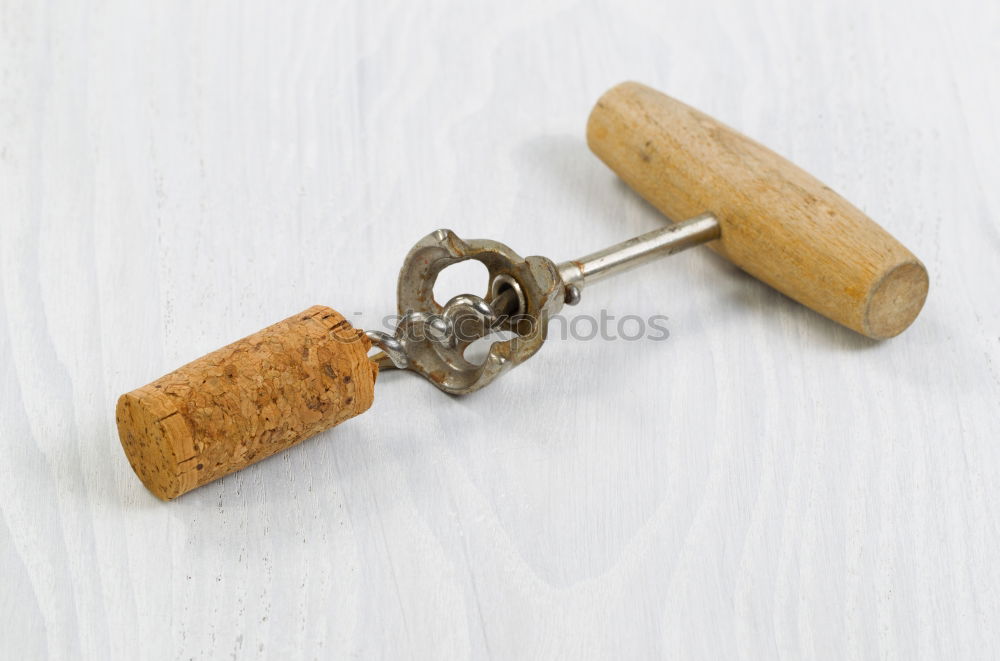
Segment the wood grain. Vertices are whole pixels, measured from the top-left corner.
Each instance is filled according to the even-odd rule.
[[[641,83],[625,82],[604,93],[594,106],[587,123],[588,146],[631,187],[670,219],[684,220],[709,211],[719,220],[723,236],[709,246],[758,279],[825,316],[875,340],[897,336],[915,320],[927,297],[929,281],[925,267],[905,246],[833,190],[777,154],[701,112]]]
[[[999,5],[969,0],[808,3],[783,0],[416,2],[43,2],[3,0],[0,11],[0,658],[69,659],[988,659],[1000,657],[1000,415],[1000,260]],[[586,117],[601,93],[622,80],[643,80],[783,154],[877,220],[923,261],[935,282],[913,327],[890,342],[874,343],[809,311],[707,250],[686,252],[587,289],[580,306],[565,309],[539,354],[479,394],[452,399],[422,380],[390,371],[379,375],[377,399],[365,415],[165,505],[138,482],[117,440],[113,406],[121,393],[321,300],[357,327],[378,329],[394,309],[397,269],[411,244],[437,227],[504,242],[520,253],[567,260],[663,225],[662,215],[627,188],[585,146]],[[626,315],[666,317],[667,341],[581,339],[604,311],[610,337]],[[452,293],[485,291],[485,282],[452,280]]]

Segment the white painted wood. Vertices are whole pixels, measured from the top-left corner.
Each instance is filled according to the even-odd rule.
[[[996,658],[1000,653],[1000,443],[1000,310],[997,299],[1000,199],[1000,5],[994,2],[683,2],[124,2],[45,3],[4,0],[0,12],[0,656],[7,659],[356,658],[687,658]],[[914,327],[896,340],[874,345],[794,304],[700,250],[593,288],[573,314],[668,315],[667,342],[551,341],[537,357],[485,392],[456,400],[405,374],[383,374],[371,412],[272,460],[164,505],[149,495],[131,472],[116,440],[112,411],[116,396],[220,345],[315,303],[329,304],[372,326],[393,307],[396,270],[409,245],[437,226],[504,241],[523,253],[568,258],[657,226],[661,221],[588,153],[582,137],[586,114],[601,91],[626,78],[647,82],[730,123],[805,167],[878,219],[925,260],[933,278],[930,300]]]

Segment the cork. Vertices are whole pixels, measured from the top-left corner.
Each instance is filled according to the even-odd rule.
[[[373,403],[377,366],[366,357],[371,344],[363,332],[354,328],[335,310],[317,305],[209,354],[119,398],[115,413],[121,442],[131,466],[146,487],[160,499],[169,500],[272,455],[366,411]]]

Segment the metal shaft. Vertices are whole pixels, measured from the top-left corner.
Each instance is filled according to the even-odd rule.
[[[587,285],[613,275],[633,268],[657,258],[674,254],[681,251],[719,238],[721,233],[719,222],[712,214],[707,213],[661,229],[655,230],[577,259],[561,263],[557,267],[567,289],[567,302],[578,296],[581,289]]]

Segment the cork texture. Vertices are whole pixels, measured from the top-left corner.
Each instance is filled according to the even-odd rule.
[[[371,345],[363,332],[352,327],[339,313],[325,306],[315,306],[196,360],[140,388],[119,397],[116,416],[120,439],[127,458],[144,485],[159,498],[168,500],[270,456],[367,410],[373,402],[377,367],[366,356]]]

